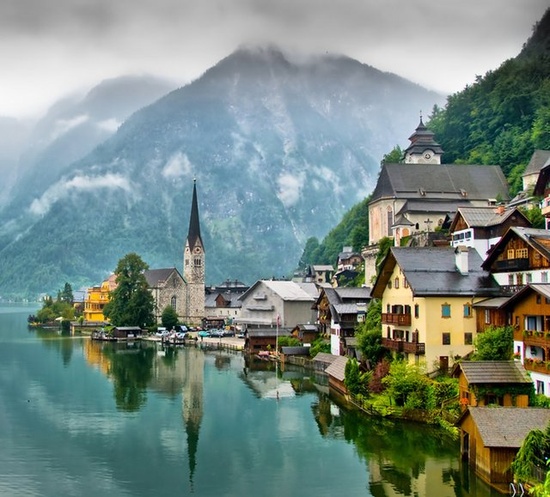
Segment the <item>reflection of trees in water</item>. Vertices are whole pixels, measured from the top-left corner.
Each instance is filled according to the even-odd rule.
[[[320,393],[318,402],[311,407],[321,435],[327,437],[343,438],[354,445],[360,458],[368,464],[370,477],[369,490],[374,497],[383,497],[387,495],[413,496],[421,476],[427,473],[426,467],[431,461],[456,460],[458,452],[457,444],[443,431],[435,428],[405,421],[391,421],[383,418],[369,417],[360,411],[339,407],[339,415],[335,416],[332,408],[335,404],[328,395]],[[460,470],[447,470],[443,476],[437,462],[434,475],[448,488],[460,488]],[[388,494],[388,485],[393,490]]]
[[[74,347],[81,347],[81,340],[77,338],[75,339],[66,333],[60,334],[59,330],[55,329],[34,328],[36,331],[36,335],[41,339],[44,346],[58,351],[62,358],[63,365],[66,367],[70,364],[72,357]]]
[[[153,362],[156,353],[154,348],[150,347],[143,347],[137,344],[132,348],[122,347],[128,344],[112,344],[112,347],[104,347],[103,352],[109,357],[111,365],[110,372],[114,382],[114,392],[117,408],[126,411],[136,411],[146,402],[146,391],[148,383],[151,379]]]

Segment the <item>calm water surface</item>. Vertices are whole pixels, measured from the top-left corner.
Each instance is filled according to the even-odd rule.
[[[54,330],[28,330],[25,317],[35,309],[29,306],[0,305],[0,496],[199,496],[286,496],[295,497],[349,496],[486,497],[495,494],[459,464],[457,442],[448,439],[444,433],[422,426],[371,419],[338,405],[313,378],[305,377],[301,371],[286,371],[277,378],[275,371],[246,363],[240,354],[187,348],[164,351],[156,344],[144,343],[131,347],[95,342],[83,337],[62,337]]]

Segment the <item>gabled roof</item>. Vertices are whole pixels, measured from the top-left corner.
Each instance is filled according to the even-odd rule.
[[[545,431],[550,421],[550,409],[540,408],[494,407],[470,407],[461,418],[462,421],[468,414],[473,418],[485,447],[502,448],[519,448],[530,431],[536,429]]]
[[[544,150],[538,149],[533,152],[530,160],[525,169],[523,176],[531,174],[538,174],[541,170],[547,163],[550,159],[550,150]]]
[[[171,268],[167,268],[153,269],[144,271],[144,275],[146,279],[147,283],[150,288],[157,288],[165,283],[168,279],[175,271],[183,281],[183,278],[175,266]]]
[[[241,300],[245,300],[249,295],[253,295],[262,285],[268,288],[277,295],[284,301],[308,301],[312,302],[316,299],[307,292],[298,284],[296,282],[283,280],[259,280],[238,298]]]
[[[394,268],[397,264],[402,271],[414,296],[459,296],[464,295],[487,296],[496,296],[500,294],[500,287],[491,274],[481,268],[482,259],[474,249],[468,250],[468,274],[461,274],[456,265],[456,256],[454,247],[447,246],[443,247],[392,247],[382,263],[380,272],[370,295],[376,298],[381,298]]]
[[[400,199],[421,199],[454,200],[483,201],[500,196],[504,200],[509,200],[507,180],[499,166],[477,165],[433,164],[383,164],[375,190],[373,191],[371,203],[381,198],[388,197],[394,197]]]
[[[493,226],[497,226],[503,223],[512,216],[521,216],[528,225],[532,225],[526,217],[519,209],[515,208],[503,210],[493,207],[472,207],[458,207],[457,212],[450,226],[450,231],[453,232],[456,230],[456,224],[461,217],[469,228],[485,228]]]
[[[287,336],[291,336],[291,330],[284,328],[280,328],[272,327],[274,328],[268,327],[270,328],[248,328],[247,333],[250,338],[258,338],[262,337],[264,338]]]
[[[348,357],[344,356],[338,356],[324,371],[329,375],[340,381],[344,381],[345,377],[345,367],[348,361]]]
[[[324,363],[326,364],[330,364],[340,356],[333,355],[329,353],[319,352],[313,359],[314,362]]]
[[[457,376],[460,369],[462,371],[470,385],[481,384],[532,384],[532,380],[522,365],[517,361],[509,360],[511,361],[462,361],[456,364],[455,368],[453,368],[453,376]]]
[[[550,230],[521,227],[510,227],[490,252],[488,256],[482,264],[483,269],[489,269],[493,263],[505,249],[508,242],[514,236],[521,238],[524,242],[542,255],[547,259],[550,260]]]
[[[539,294],[546,299],[550,299],[550,284],[536,284],[530,283],[522,288],[507,299],[505,305],[507,306],[515,303],[521,300],[531,293],[534,292]]]
[[[544,195],[545,193],[546,187],[550,180],[550,151],[543,151],[539,150],[534,153],[541,152],[540,159],[547,157],[545,161],[539,169],[539,175],[536,182],[533,193],[536,195]],[[538,167],[538,163],[533,167],[535,168]],[[544,155],[548,152],[548,156]],[[528,174],[527,171],[524,175]],[[531,163],[530,161],[528,168]]]

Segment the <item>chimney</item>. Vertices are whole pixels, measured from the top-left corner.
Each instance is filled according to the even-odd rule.
[[[468,274],[468,247],[464,246],[458,246],[455,250],[455,263],[458,270],[462,275]]]

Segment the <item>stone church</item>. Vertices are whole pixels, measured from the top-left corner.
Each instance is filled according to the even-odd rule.
[[[172,306],[176,311],[182,322],[193,326],[201,325],[205,315],[205,251],[200,232],[200,226],[196,184],[194,180],[191,209],[188,233],[183,252],[183,276],[176,267],[149,270],[145,272],[145,276],[155,301],[155,316],[159,323],[163,310],[168,306]]]

